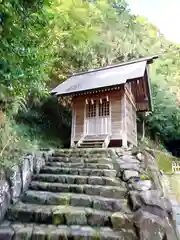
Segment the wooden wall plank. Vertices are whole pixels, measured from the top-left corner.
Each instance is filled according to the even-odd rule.
[[[114,92],[112,92],[110,96],[111,106],[111,130],[112,136],[111,134],[111,139],[122,139],[122,90]]]
[[[85,101],[85,97],[83,96],[79,96],[81,97],[75,97],[73,100],[74,109],[75,113],[75,133],[74,140],[77,141],[81,138],[84,132],[84,111]]]
[[[136,146],[137,144],[137,131],[136,114],[136,109],[134,108],[134,104],[132,104],[132,103],[126,95],[126,116],[127,132],[127,141],[131,143]]]
[[[122,143],[123,147],[127,147],[127,101],[125,91],[124,89],[122,100],[122,109],[121,107],[122,111]]]

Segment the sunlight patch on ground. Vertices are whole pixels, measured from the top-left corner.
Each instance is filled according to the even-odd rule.
[[[177,160],[174,157],[166,153],[158,151],[155,151],[156,158],[159,169],[166,173],[171,173],[172,171],[172,161]]]
[[[180,203],[180,174],[171,174],[173,175],[169,175],[170,184],[173,192],[176,196],[177,201]]]

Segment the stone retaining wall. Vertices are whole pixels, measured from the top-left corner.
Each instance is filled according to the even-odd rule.
[[[172,205],[170,201],[164,196],[162,183],[161,180],[161,175],[156,163],[156,161],[152,153],[148,151],[143,151],[136,148],[130,151],[123,151],[123,149],[118,149],[114,150],[114,155],[113,157],[116,163],[116,168],[118,172],[119,177],[123,180],[126,185],[128,189],[128,195],[129,203],[134,214],[133,220],[137,230],[138,235],[141,240],[177,240],[178,238],[176,232],[176,224],[174,223]],[[116,219],[117,223],[119,220],[119,227],[122,220],[122,216],[117,214]]]
[[[164,195],[168,197],[172,205],[173,214],[173,218],[175,225],[176,223],[176,228],[177,234],[180,240],[180,225],[178,220],[180,219],[179,217],[180,215],[180,205],[176,199],[176,195],[173,192],[171,188],[170,180],[169,180],[168,176],[167,176],[163,174],[162,179],[163,188],[164,192]]]
[[[31,177],[33,173],[39,173],[41,167],[44,165],[48,155],[51,151],[39,151],[37,152],[32,154],[28,154],[25,156],[23,158],[20,165],[16,165],[10,169],[1,169],[0,176],[0,222],[2,222],[4,218],[6,212],[10,204],[11,203],[16,202],[20,197],[27,189],[31,180]]]

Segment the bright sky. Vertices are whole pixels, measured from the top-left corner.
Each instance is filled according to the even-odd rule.
[[[162,33],[166,36],[166,38],[180,44],[180,0],[127,0],[133,13],[138,14],[147,18],[151,22],[159,28]]]

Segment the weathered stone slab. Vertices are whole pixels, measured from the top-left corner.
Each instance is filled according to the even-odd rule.
[[[123,163],[119,164],[119,166],[121,171],[127,170],[131,170],[138,171],[139,173],[140,169],[140,164],[132,163]]]
[[[111,225],[110,218],[110,217],[112,213],[109,212],[95,211],[92,209],[87,209],[86,212],[87,218],[87,222],[89,225],[98,227],[103,226],[109,226]]]
[[[125,170],[123,173],[123,180],[126,181],[130,180],[132,178],[138,177],[139,175],[140,174],[136,171],[130,170]]]
[[[147,190],[149,191],[144,191],[140,193],[140,198],[142,202],[143,203],[147,205],[149,205],[161,208],[161,209],[165,210],[169,213],[173,212],[172,211],[172,206],[169,200],[162,196],[162,193],[157,190]]]
[[[86,212],[80,209],[76,208],[77,209],[72,210],[74,211],[70,210],[70,211],[65,213],[65,218],[67,226],[68,225],[87,225],[87,221]]]
[[[33,230],[32,239],[33,240],[46,240],[46,238],[47,232],[49,228],[47,228],[47,225],[39,225],[41,226],[35,225]]]
[[[131,163],[138,164],[139,162],[139,160],[135,157],[131,155],[123,155],[121,158],[122,161],[126,163]]]
[[[52,221],[52,208],[44,205],[26,204],[21,203],[23,202],[19,202],[16,204],[11,206],[8,210],[7,215],[7,219],[11,221],[20,221],[25,223],[29,222],[46,223],[51,223]]]
[[[100,164],[92,163],[85,163],[84,166],[86,168],[101,169],[112,169],[113,171],[114,167],[113,164],[108,164],[98,163]]]
[[[142,180],[138,181],[136,183],[136,181],[131,184],[131,189],[139,191],[146,191],[150,189],[151,189],[152,185],[152,181],[150,180]]]
[[[59,192],[69,192],[70,190],[70,185],[66,184],[54,183],[42,182],[36,181],[32,181],[30,185],[30,188],[28,189],[35,190],[44,191]]]
[[[3,240],[13,240],[14,238],[13,239],[14,234],[14,230],[10,227],[0,227],[0,239]]]
[[[15,232],[14,237],[13,239],[16,240],[26,239],[27,240],[31,240],[32,235],[33,231],[33,224],[12,224],[12,228],[14,231]]]
[[[133,215],[127,214],[121,212],[117,212],[115,213],[111,216],[111,220],[113,228],[113,229],[117,230],[121,230],[122,228],[125,229],[129,229],[134,230],[134,228]]]
[[[33,173],[33,156],[29,156],[31,157],[25,157],[22,162],[21,168],[22,180],[22,190],[23,192],[26,191],[29,186],[30,182],[31,182],[31,178]]]
[[[122,240],[126,239],[131,240],[137,240],[137,237],[134,232],[130,231],[115,231],[110,228],[106,227],[95,228],[88,226],[82,226],[76,225],[72,226],[58,225],[60,226],[50,225],[46,225],[42,224],[38,225],[37,224],[33,224],[33,230],[31,238],[29,238],[32,226],[32,224],[13,224],[15,227],[17,231],[17,237],[13,238],[13,234],[14,232],[11,228],[7,229],[1,229],[0,232],[0,239],[5,240],[18,240],[22,239],[41,240],[45,240],[49,239],[54,240],[65,240],[69,239],[80,240],[94,240],[98,239],[105,240],[118,240],[122,239]],[[26,233],[27,229],[29,231]]]
[[[10,190],[9,185],[7,182],[8,181],[2,180],[0,180],[0,223],[4,218],[5,214],[10,204],[11,198]]]
[[[35,171],[33,172],[38,174],[39,173],[41,168],[45,165],[45,159],[40,152],[40,154],[38,153],[36,153],[34,160],[34,168],[33,166],[34,170]]]
[[[140,152],[138,153],[137,153],[136,157],[140,162],[141,160],[141,162],[145,160],[145,156]]]
[[[113,177],[111,178],[116,177],[116,170],[100,169],[84,168],[85,169],[73,168],[62,168],[55,166],[44,166],[43,168],[42,166],[40,173],[58,174],[70,174],[75,175],[92,176],[98,176]],[[53,165],[52,163],[51,165]]]
[[[166,222],[166,220],[159,217],[155,215],[148,212],[144,211],[141,209],[139,209],[135,214],[135,224],[137,228],[139,233],[140,239],[145,240],[164,240],[165,238],[165,228],[167,227]]]
[[[142,203],[139,194],[140,196],[139,192],[135,191],[130,191],[129,194],[129,198],[131,206],[133,211],[135,211],[141,207]]]
[[[10,184],[11,190],[10,188],[11,192],[11,197],[13,201],[15,201],[20,197],[23,185],[21,184],[23,184],[22,180],[21,173],[19,166],[15,165],[17,166],[13,166],[11,169],[7,169],[6,172],[6,177],[8,180]]]

